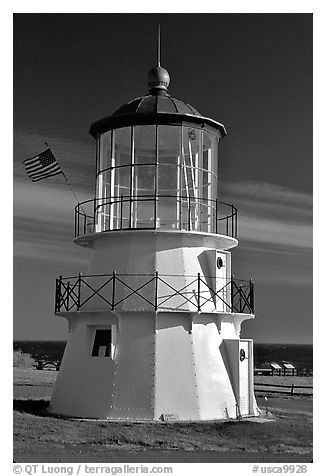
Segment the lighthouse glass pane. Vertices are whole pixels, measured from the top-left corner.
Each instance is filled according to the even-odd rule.
[[[167,126],[160,125],[158,128],[158,164],[177,164],[178,156],[180,156],[181,142],[181,128],[177,126]]]
[[[146,228],[155,229],[155,201],[153,197],[147,198],[143,197],[137,199],[137,202],[132,202],[133,212],[133,218],[131,228],[137,228],[142,229]]]
[[[133,168],[133,182],[134,180],[133,194],[131,207],[132,225],[133,228],[154,228],[154,217],[155,173],[156,165],[135,165]]]
[[[155,164],[156,160],[156,126],[148,125],[142,126],[134,126],[134,160],[135,164]]]
[[[127,127],[129,128],[124,128],[118,129],[114,131],[114,145],[113,149],[114,161],[114,166],[117,167],[130,164],[131,160],[131,128]]]
[[[179,212],[180,178],[181,137],[181,132],[182,128],[177,126],[166,126],[160,125],[158,128],[158,160],[157,183],[157,193],[158,197],[157,204],[157,227],[171,229],[175,229],[179,228],[180,210]]]
[[[203,131],[203,151],[207,153],[209,152],[211,156],[212,160],[209,170],[215,174],[217,176],[218,159],[217,154],[217,146],[218,140],[216,135],[208,132],[209,131]]]
[[[110,167],[111,157],[111,132],[113,131],[108,131],[100,136],[100,153],[98,171],[99,172],[106,169]]]
[[[158,194],[163,195],[176,196],[177,192],[178,184],[177,185],[178,167],[175,165],[159,165],[158,170]]]
[[[112,131],[108,131],[100,136],[99,143],[98,173],[97,178],[97,191],[96,212],[95,220],[96,220],[96,231],[102,231],[106,229],[109,223],[110,206],[107,205],[105,197],[109,197],[111,188],[111,172],[110,170],[112,158],[111,139],[112,135]]]
[[[203,163],[202,179],[201,194],[203,199],[202,208],[202,225],[203,231],[213,232],[215,228],[215,216],[216,212],[215,207],[215,202],[217,195],[217,136],[203,130],[203,153],[202,151]]]

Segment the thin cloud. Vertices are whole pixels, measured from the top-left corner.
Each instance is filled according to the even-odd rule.
[[[306,193],[293,190],[286,187],[274,184],[263,182],[245,181],[247,182],[226,182],[222,185],[223,193],[238,195],[253,200],[262,200],[263,202],[282,203],[291,204],[296,206],[301,205],[307,207],[311,207],[313,202],[311,194]]]
[[[242,214],[239,219],[239,240],[243,239],[249,241],[280,245],[289,248],[293,247],[306,248],[312,248],[312,227],[301,223],[291,223],[280,220],[265,218],[257,218],[253,216],[245,214]]]
[[[84,250],[73,244],[74,211],[75,199],[69,190],[62,190],[42,184],[24,183],[19,181],[15,183],[14,204],[14,256],[21,259],[28,259],[37,261],[83,263],[88,255]],[[81,193],[80,198],[86,198]]]
[[[85,250],[81,250],[79,251],[75,245],[61,244],[54,244],[50,242],[46,242],[42,243],[23,240],[16,240],[14,244],[14,256],[16,259],[31,260],[35,263],[39,262],[54,263],[58,264],[60,263],[64,265],[71,264],[82,266],[86,266],[89,262],[89,253]]]
[[[312,195],[307,193],[295,191],[288,188],[264,182],[252,182],[231,182],[223,183],[220,188],[220,192],[224,200],[231,202],[238,208],[240,216],[246,213],[260,218],[268,217],[290,221],[307,223],[312,223]]]

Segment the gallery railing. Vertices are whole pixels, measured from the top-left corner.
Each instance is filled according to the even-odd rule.
[[[116,197],[95,198],[78,204],[75,208],[75,237],[91,233],[107,231],[114,231],[136,229],[160,229],[194,231],[205,232],[224,235],[237,238],[237,209],[232,205],[220,201],[201,198],[166,195],[144,195],[133,197],[121,195]]]
[[[110,275],[81,275],[64,278],[60,276],[56,281],[55,304],[55,312],[63,312],[78,311],[86,307],[89,310],[128,310],[141,309],[141,305],[150,310],[165,310],[180,311],[189,310],[206,312],[209,306],[210,312],[254,313],[254,284],[252,280],[248,281],[236,280],[233,276],[229,279],[211,278],[199,273],[195,276],[161,275],[157,272],[153,275],[147,274],[118,274],[114,272]]]

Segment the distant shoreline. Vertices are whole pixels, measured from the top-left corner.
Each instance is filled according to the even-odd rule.
[[[254,340],[254,345],[275,345],[279,346],[283,345],[290,346],[313,346],[313,343],[294,343],[274,342],[259,342]],[[65,339],[54,339],[56,340],[50,339],[14,339],[13,342],[14,344],[18,342],[28,342],[32,343],[39,342],[62,342],[66,343],[68,341]]]
[[[254,366],[257,368],[267,368],[272,361],[281,364],[284,362],[291,362],[298,370],[313,371],[313,344],[280,344],[258,343],[254,342]],[[14,350],[20,350],[25,353],[29,354],[36,360],[62,361],[62,359],[66,343],[64,340],[48,340],[44,341],[30,340],[15,340],[13,343]]]

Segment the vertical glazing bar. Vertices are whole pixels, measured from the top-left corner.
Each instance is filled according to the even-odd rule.
[[[180,157],[181,153],[182,135],[182,126],[180,129],[180,134],[179,141],[180,139],[179,146],[179,154],[177,158],[177,193],[176,214],[176,227],[177,229],[181,229],[181,205],[180,201],[181,189],[181,178]]]
[[[229,215],[227,215],[226,218],[226,234],[228,237],[229,231]]]
[[[154,229],[158,228],[157,227],[157,208],[158,202],[157,204],[158,196],[157,198],[158,190],[158,133],[159,135],[158,125],[156,125],[156,137],[155,152],[156,156],[155,157],[155,172],[154,193]]]
[[[138,222],[138,173],[137,174],[135,170],[135,187],[134,206],[134,228],[137,228]],[[137,172],[139,171],[139,167],[137,170]]]
[[[97,179],[97,183],[96,198],[99,198],[99,205],[101,205],[103,196],[104,196],[103,189],[103,175],[105,172],[100,171],[106,168],[108,164],[103,164],[104,158],[105,156],[102,145],[103,144],[103,140],[102,136],[99,136],[98,141],[98,160]],[[99,206],[96,219],[94,215],[95,223],[96,223],[95,228],[96,232],[98,231],[102,231],[102,222],[104,219],[103,213],[103,209]]]
[[[197,287],[197,296],[198,294],[197,300],[198,312],[202,311],[201,310],[200,303],[200,274],[199,272],[198,275],[197,282],[198,280]]]
[[[234,209],[233,205],[230,206],[232,207],[231,210],[232,210],[231,213],[231,236],[234,237]]]
[[[96,198],[98,195],[98,175],[100,168],[99,162],[100,158],[100,136],[98,133],[97,137],[96,148],[96,166],[95,185],[95,193],[94,197]],[[94,216],[94,232],[95,230],[95,225],[96,219],[94,214]]]
[[[179,166],[179,172],[180,176],[179,180],[180,184],[179,205],[179,228],[181,231],[182,227],[182,205],[183,195],[182,174],[182,163],[184,163],[184,142],[183,144],[184,136],[184,126],[182,126],[181,129],[181,152]]]
[[[76,206],[78,207],[77,210],[77,223],[78,237],[80,233],[80,224],[79,219],[80,221],[79,212],[79,204]]]
[[[117,272],[113,271],[112,276],[113,276],[112,291],[112,310],[114,310],[115,302],[115,293],[116,277],[116,273]]]
[[[115,179],[115,172],[116,174],[115,165],[115,132],[116,131],[112,130],[111,144],[110,171],[110,194],[109,215],[109,230],[113,230],[114,228],[114,201]]]
[[[188,143],[189,153],[190,175],[189,180],[191,177],[190,185],[188,182],[189,195],[194,197],[194,230],[197,230],[198,214],[197,203],[198,191],[196,187],[196,178],[195,173],[196,163],[198,163],[198,157],[199,151],[197,154],[193,154],[192,148],[191,143],[191,138],[189,137]],[[199,146],[200,148],[200,143],[201,131],[199,131]],[[195,156],[195,166],[194,164],[193,155]],[[198,186],[198,181],[197,184]]]
[[[101,137],[98,133],[97,137],[96,146],[96,165],[95,184],[95,198],[97,195],[97,187],[98,179],[97,181],[99,171],[100,169],[99,163],[100,157],[100,139]]]
[[[155,271],[155,300],[154,304],[155,310],[156,312],[158,308],[158,278],[158,273],[159,272]]]
[[[134,165],[135,161],[134,160],[134,127],[131,127],[131,145],[130,143],[131,153],[130,175],[129,192],[130,197],[129,218],[129,228],[133,228],[134,226],[134,202],[133,202],[135,191],[134,176],[135,172],[134,169]],[[122,202],[121,205],[122,207]]]
[[[207,206],[207,215],[208,227],[207,229],[210,234],[212,230],[212,199],[214,198],[212,195],[212,181],[214,177],[213,178],[212,171],[212,150],[208,148],[207,153],[207,166],[208,170],[207,177],[207,197],[208,201]]]
[[[99,205],[97,211],[96,230],[97,232],[104,231],[105,229],[105,217],[103,205],[102,205],[104,201],[103,198],[105,194],[103,193],[104,188],[103,173],[100,173],[98,177],[98,194],[99,198],[98,205]]]
[[[188,196],[188,231],[191,231],[191,198],[192,197]]]
[[[218,202],[216,198],[215,203],[215,233],[218,234]]]
[[[199,231],[206,231],[204,223],[205,221],[205,204],[203,200],[204,196],[203,185],[203,152],[204,144],[203,129],[200,133],[199,151],[198,174],[198,181],[197,185],[198,189],[198,193],[197,197],[199,201],[198,207],[199,219]]]

